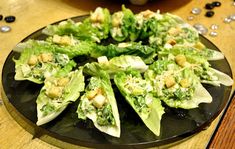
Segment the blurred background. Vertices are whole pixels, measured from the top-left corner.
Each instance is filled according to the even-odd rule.
[[[152,10],[161,9],[161,12],[166,12],[171,11],[175,9],[179,9],[181,6],[185,5],[191,1],[192,0],[62,0],[69,5],[73,6],[80,9],[87,10],[93,10],[97,7],[99,6],[108,8],[113,11],[116,11],[121,9],[121,5],[124,4],[125,4],[127,8],[129,8],[135,12],[143,11],[144,10],[148,9]]]

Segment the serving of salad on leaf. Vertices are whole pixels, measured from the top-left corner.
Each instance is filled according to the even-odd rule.
[[[122,122],[120,112],[127,115],[130,113],[120,110],[119,104],[124,104],[133,110],[136,115],[140,120],[153,134],[157,136],[161,135],[161,121],[167,111],[166,108],[178,109],[182,109],[186,110],[198,108],[201,103],[210,104],[213,100],[213,98],[204,86],[204,84],[211,86],[231,86],[234,80],[228,75],[212,67],[209,61],[214,61],[224,59],[224,55],[220,51],[216,51],[207,47],[200,41],[199,34],[195,29],[179,17],[169,13],[162,14],[158,11],[154,12],[149,10],[143,11],[136,14],[123,5],[121,10],[110,14],[109,9],[99,7],[94,10],[82,21],[76,22],[71,19],[66,20],[56,24],[49,25],[42,30],[43,34],[47,35],[44,40],[31,39],[18,44],[13,50],[21,54],[18,59],[14,58],[15,66],[15,80],[26,80],[38,84],[43,84],[36,101],[37,107],[37,121],[36,125],[44,125],[61,116],[61,113],[72,104],[77,106],[76,113],[78,119],[86,125],[87,121],[91,121],[94,127],[98,130],[111,136],[121,138]]]

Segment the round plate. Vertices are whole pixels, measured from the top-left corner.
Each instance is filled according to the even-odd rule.
[[[232,88],[221,85],[220,87],[209,86],[205,86],[212,96],[214,100],[209,104],[200,104],[198,108],[188,110],[168,108],[165,108],[165,113],[162,118],[161,125],[161,132],[160,136],[156,136],[148,129],[124,100],[117,99],[121,122],[121,138],[115,138],[97,130],[89,120],[85,122],[78,119],[76,113],[77,103],[70,104],[64,112],[52,121],[40,127],[35,124],[37,120],[36,102],[35,101],[42,86],[28,81],[18,81],[14,80],[15,71],[13,58],[18,59],[19,55],[20,54],[12,51],[5,62],[2,73],[2,83],[4,103],[10,113],[20,125],[35,136],[47,142],[60,147],[64,147],[68,144],[99,148],[108,147],[151,147],[170,143],[181,140],[207,128],[210,124],[220,113],[229,101],[229,96]],[[210,62],[212,67],[225,73],[232,76],[231,69],[226,59]],[[30,39],[44,39],[47,37],[42,34],[40,29],[29,36],[25,39],[23,41]],[[200,36],[201,40],[207,47],[215,50],[219,50],[217,47],[204,37]],[[83,20],[85,16],[72,18],[77,21]]]

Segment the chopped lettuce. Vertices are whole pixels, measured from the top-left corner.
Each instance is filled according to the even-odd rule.
[[[137,71],[131,70],[127,70],[129,71],[117,73],[114,77],[114,81],[122,95],[124,96],[126,100],[139,116],[145,124],[155,135],[159,136],[160,134],[160,128],[161,118],[164,113],[164,109],[161,104],[161,101],[157,98],[155,98],[151,92],[152,88],[149,82],[143,79],[142,80],[141,74]]]
[[[109,75],[104,71],[100,69],[95,69],[93,75],[90,79],[89,83],[86,88],[85,93],[81,98],[80,102],[77,109],[78,118],[83,119],[85,119],[84,120],[88,118],[92,120],[96,128],[101,131],[115,137],[120,137],[120,122],[118,110],[116,100],[114,94],[109,77]]]
[[[82,68],[78,69],[80,70],[71,71],[66,73],[58,74],[55,76],[48,77],[44,82],[45,83],[41,90],[39,95],[36,101],[37,105],[37,116],[38,118],[37,125],[42,125],[49,122],[57,117],[71,102],[75,102],[78,98],[80,95],[80,91],[81,93],[84,89],[85,84],[84,81],[84,77],[82,73]]]

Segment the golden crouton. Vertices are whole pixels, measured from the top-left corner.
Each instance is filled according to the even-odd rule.
[[[169,29],[168,32],[169,34],[173,36],[177,36],[181,31],[181,30],[178,26],[178,28],[173,27]]]
[[[37,56],[35,55],[31,55],[28,61],[28,64],[32,66],[37,64],[38,60]]]
[[[143,17],[147,19],[152,17],[153,15],[154,17],[154,12],[149,10],[147,10],[140,13],[144,16]]]
[[[170,39],[166,42],[173,46],[177,43],[174,39]]]
[[[165,84],[167,88],[169,88],[175,85],[176,84],[175,79],[173,76],[169,76],[165,78]]]
[[[101,94],[98,94],[93,98],[92,103],[93,105],[98,108],[101,108],[106,101],[106,97]]]
[[[182,79],[180,82],[180,84],[183,88],[187,88],[191,85],[190,84],[189,80],[185,78],[186,79]]]
[[[51,62],[53,59],[53,55],[50,53],[42,53],[40,56],[41,61],[44,62]]]
[[[120,24],[120,20],[116,19],[112,19],[112,26],[114,27],[118,27]]]
[[[61,97],[62,93],[62,88],[60,87],[53,87],[49,89],[46,91],[47,96],[51,98],[56,98]]]
[[[205,45],[200,42],[197,42],[194,46],[195,48],[199,50],[203,50],[205,47]]]
[[[102,11],[102,8],[98,7],[95,12],[91,14],[90,18],[92,22],[96,23],[97,22],[101,23],[104,22],[104,15]]]
[[[70,80],[68,79],[70,78],[60,78],[57,82],[58,87],[59,86],[63,86],[67,85]]]
[[[183,67],[184,67],[187,61],[185,56],[183,55],[177,55],[175,58],[176,63],[180,66]]]

